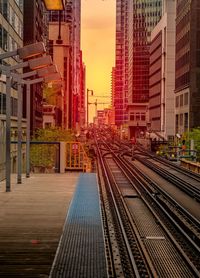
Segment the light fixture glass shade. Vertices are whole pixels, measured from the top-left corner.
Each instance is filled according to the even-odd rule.
[[[38,42],[36,43],[24,46],[23,48],[19,48],[17,51],[17,55],[18,54],[20,59],[27,59],[35,56],[44,54],[46,51],[45,47],[43,42]]]
[[[52,65],[52,61],[51,56],[47,55],[47,56],[40,57],[38,58],[32,59],[28,61],[30,69],[35,70],[40,69],[44,67],[46,67],[50,65]]]
[[[42,68],[38,70],[37,71],[38,76],[40,77],[44,77],[50,74],[58,72],[57,66],[55,65],[50,65],[50,66],[43,68]]]
[[[43,0],[44,3],[47,10],[64,10],[64,0]]]
[[[60,73],[52,73],[54,74],[50,74],[44,77],[45,84],[46,83],[50,83],[50,82],[54,83],[52,82],[57,82],[62,80]]]

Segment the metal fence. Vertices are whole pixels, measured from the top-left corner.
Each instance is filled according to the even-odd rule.
[[[30,144],[30,168],[31,172],[38,173],[58,173],[60,170],[60,142],[47,142],[35,141],[31,141]],[[12,173],[16,173],[17,169],[17,141],[13,141],[12,144],[11,165]],[[24,140],[22,143],[22,172],[25,173],[26,171],[26,143]]]

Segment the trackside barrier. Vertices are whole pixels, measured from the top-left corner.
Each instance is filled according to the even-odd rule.
[[[192,162],[184,159],[180,159],[180,165],[196,173],[199,173],[200,175],[200,163],[196,162]]]
[[[31,172],[38,173],[63,173],[67,170],[77,170],[85,172],[91,172],[91,161],[84,149],[83,144],[79,142],[60,142],[38,141],[30,141],[30,160]],[[12,173],[16,173],[17,167],[17,141],[12,141],[12,146],[11,163]],[[22,172],[25,173],[25,166],[26,150],[25,146],[26,142],[22,140]],[[2,176],[3,180],[3,170],[1,170]],[[0,163],[0,169],[2,167]]]
[[[65,142],[65,148],[62,141],[62,148],[61,146],[62,151],[61,155],[63,156],[63,152],[65,155],[65,168],[64,170],[64,165],[62,161],[62,171],[67,170],[77,170],[85,172],[91,172],[91,161],[86,152],[85,151],[83,144],[79,142]]]

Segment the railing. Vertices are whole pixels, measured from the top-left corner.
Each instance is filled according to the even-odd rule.
[[[66,170],[80,170],[84,172],[88,172],[91,171],[91,161],[87,155],[87,153],[86,153],[82,143],[78,142],[66,142]]]
[[[37,141],[36,141],[31,141],[30,144],[30,168],[31,172],[38,173],[59,173],[60,171],[60,142]],[[12,144],[12,155],[11,159],[12,171],[14,173],[16,173],[17,165],[17,141],[13,141]],[[26,143],[24,140],[22,143],[22,172],[25,172],[26,158],[26,146],[25,148]]]
[[[199,173],[200,175],[200,163],[196,162],[189,161],[185,159],[181,159],[180,163],[181,163],[180,165],[196,173]]]
[[[86,172],[91,172],[91,161],[88,156],[86,152],[82,143],[78,142],[60,142],[38,141],[30,141],[30,168],[31,172],[36,173],[63,173],[67,170],[76,170]],[[17,173],[17,141],[11,141],[11,169],[12,173]],[[5,143],[3,140],[0,144],[0,180],[5,179]],[[22,143],[22,173],[26,173],[26,143],[24,140]]]

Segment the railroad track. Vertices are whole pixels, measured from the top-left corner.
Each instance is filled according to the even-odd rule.
[[[119,248],[119,255],[123,260],[118,261],[117,270],[121,269],[116,277],[169,277],[167,274],[171,273],[170,277],[196,277],[200,277],[199,272],[200,267],[198,262],[199,254],[198,223],[191,222],[184,226],[182,223],[186,214],[183,210],[181,215],[174,211],[172,204],[167,201],[165,196],[154,187],[152,185],[152,181],[150,182],[141,175],[138,170],[133,170],[130,166],[130,161],[127,162],[122,156],[116,154],[110,149],[106,145],[102,143],[101,148],[97,147],[98,151],[98,158],[105,185],[101,191],[104,215],[104,223],[107,223],[107,238],[109,238],[109,234],[116,234],[115,239]],[[112,265],[110,273],[115,273],[115,258],[110,260]],[[113,254],[113,243],[109,243],[109,254]],[[109,224],[112,219],[116,224],[112,224],[112,231],[109,231]],[[111,214],[106,221],[107,215]],[[187,227],[186,233],[183,228]],[[103,202],[106,197],[106,204]],[[193,233],[188,232],[193,229]]]
[[[159,157],[154,154],[153,153],[148,151],[144,149],[140,146],[136,146],[138,147],[136,148],[139,152],[141,154],[155,162],[157,162],[164,165],[169,168],[174,169],[178,172],[185,175],[187,177],[191,179],[200,183],[200,174],[193,172],[190,170],[182,167],[170,161],[165,159],[166,158]],[[130,152],[130,147],[129,150]],[[128,148],[127,149],[128,151]]]

